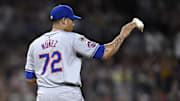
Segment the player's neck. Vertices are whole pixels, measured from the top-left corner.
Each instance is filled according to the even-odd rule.
[[[54,32],[59,30],[63,30],[65,29],[60,26],[54,25],[53,24],[51,32]]]
[[[57,25],[53,25],[52,28],[51,32],[59,31],[60,30],[68,32],[69,32],[73,31],[69,29],[64,26]]]

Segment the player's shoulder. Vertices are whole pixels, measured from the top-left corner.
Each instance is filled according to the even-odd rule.
[[[78,33],[74,32],[59,31],[55,31],[57,32],[49,32],[45,33],[40,36],[36,37],[33,41],[30,42],[29,47],[30,45],[33,46],[35,44],[40,43],[43,39],[43,38],[47,39],[45,38],[52,35],[56,35],[56,37],[58,37],[62,39],[63,37],[65,41],[66,40],[72,40],[84,38],[84,36]]]
[[[78,33],[74,32],[67,32],[66,34],[70,37],[78,38],[79,37],[84,37],[84,36]]]
[[[65,32],[64,35],[66,37],[69,39],[75,40],[78,39],[84,38],[84,36],[78,33],[74,32]]]

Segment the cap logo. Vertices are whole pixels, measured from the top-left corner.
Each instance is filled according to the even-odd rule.
[[[51,21],[53,18],[53,16],[50,16]]]

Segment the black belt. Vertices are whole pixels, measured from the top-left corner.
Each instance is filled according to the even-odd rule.
[[[65,83],[60,83],[63,85],[76,87],[80,87],[80,85],[77,85],[72,83],[68,83],[64,82]]]

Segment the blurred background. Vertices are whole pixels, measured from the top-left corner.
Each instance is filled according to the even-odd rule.
[[[144,33],[140,33],[137,29],[133,31],[131,35],[125,41],[117,54],[107,61],[103,61],[92,59],[88,59],[84,58],[81,75],[83,84],[82,90],[86,101],[180,101],[180,19],[180,0],[0,0],[0,80],[0,101],[35,101],[36,91],[36,87],[25,83],[24,68],[26,60],[26,53],[30,42],[35,38],[43,33],[51,30],[51,23],[49,19],[49,15],[52,8],[60,3],[69,5],[73,8],[76,15],[82,16],[83,19],[79,21],[75,21],[75,26],[74,31],[84,35],[91,40],[103,44],[110,42],[119,34],[122,26],[129,22],[135,17],[137,17],[144,21],[145,25]]]

